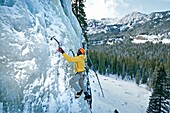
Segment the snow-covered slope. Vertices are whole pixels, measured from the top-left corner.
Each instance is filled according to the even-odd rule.
[[[160,33],[165,33],[169,31],[169,26],[166,26],[169,24],[170,18],[170,11],[166,11],[162,12],[154,12],[150,14],[145,14],[138,12],[133,12],[124,16],[124,17],[119,20],[117,18],[117,21],[98,20],[89,20],[88,23],[88,34],[95,34],[103,32],[105,33],[110,32],[114,34],[116,34],[127,31],[130,32],[134,31],[134,34],[138,33],[137,35],[141,33],[149,33],[151,34],[156,32],[157,34]],[[111,19],[109,20],[113,20],[115,19]]]
[[[118,19],[114,18],[115,19],[109,18],[104,18],[100,20],[91,19],[87,21],[88,26],[87,31],[88,29],[88,34],[94,34],[102,32],[110,31],[114,31],[117,32],[116,29],[117,28],[115,25],[115,29],[111,29],[109,28],[114,26],[113,25],[117,23]]]
[[[146,21],[147,17],[147,15],[145,14],[143,14],[139,12],[133,12],[131,13],[124,16],[126,17],[124,17],[117,22],[119,24],[128,24],[129,23],[130,24],[143,23]]]
[[[101,82],[104,93],[104,97],[102,97],[98,83],[95,78],[91,78],[91,82],[93,94],[93,112],[96,113],[114,113],[115,108],[116,109],[120,112],[118,113],[146,113],[147,108],[149,101],[149,97],[151,94],[151,92],[145,89],[148,88],[144,85],[137,86],[134,82],[122,80],[115,75],[111,75],[108,77],[100,75],[99,76],[100,82]],[[94,75],[92,71],[91,73],[93,75]]]
[[[3,106],[3,111],[11,113],[22,113],[20,112],[29,113],[42,113],[46,112],[51,113],[59,113],[74,112],[72,105],[72,101],[75,96],[69,96],[74,93],[68,89],[69,85],[68,81],[70,77],[73,73],[72,65],[68,65],[63,58],[60,53],[57,53],[58,44],[53,40],[51,42],[50,37],[54,36],[61,42],[62,46],[67,53],[71,55],[68,49],[73,49],[75,52],[81,45],[83,38],[81,29],[76,18],[73,14],[71,8],[71,0],[5,0],[1,0],[0,3],[0,70],[0,105]],[[78,103],[83,100],[77,100],[77,108],[76,111],[82,111],[82,106]]]

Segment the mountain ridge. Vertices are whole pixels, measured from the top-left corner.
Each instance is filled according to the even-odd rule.
[[[129,35],[129,34],[133,35],[137,35],[142,33],[143,34],[158,34],[158,33],[162,34],[168,32],[170,32],[170,27],[168,26],[170,23],[170,10],[162,12],[153,12],[149,14],[144,14],[136,11],[126,15],[122,18],[118,20],[119,19],[109,19],[112,20],[116,20],[110,23],[109,22],[107,19],[95,20],[96,19],[90,20],[88,20],[88,33],[89,35],[103,32],[105,33],[110,32],[114,34],[119,34],[123,32],[124,33]],[[147,32],[150,31],[152,32]],[[157,28],[159,29],[156,29]]]

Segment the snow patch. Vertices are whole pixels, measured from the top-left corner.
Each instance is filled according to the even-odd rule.
[[[149,42],[156,43],[160,43],[161,42],[165,44],[169,44],[170,43],[170,39],[165,38],[163,39],[162,40],[162,35],[137,35],[137,36],[133,38],[132,43],[144,43]]]
[[[28,45],[22,52],[22,54],[23,56],[30,52],[29,47],[28,49]]]
[[[170,44],[170,39],[164,39],[163,38],[162,43],[169,44]]]

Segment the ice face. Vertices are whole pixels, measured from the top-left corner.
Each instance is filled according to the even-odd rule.
[[[58,111],[63,112],[70,111],[70,93],[64,90],[69,87],[68,81],[69,77],[65,74],[73,69],[67,69],[68,67],[63,60],[60,53],[56,53],[58,46],[55,42],[50,40],[50,36],[55,36],[56,39],[61,42],[64,50],[69,53],[69,49],[73,49],[75,52],[81,45],[81,41],[83,38],[81,29],[76,19],[71,10],[71,1],[67,0],[44,0],[2,0],[0,3],[0,87],[0,99],[1,105],[3,102],[3,110],[8,112],[27,112],[31,111],[36,112],[43,112],[48,111],[54,112]],[[67,100],[63,100],[63,96],[58,96],[65,91],[64,96]],[[64,105],[65,106],[62,110],[60,107]],[[60,101],[66,101],[63,103]]]

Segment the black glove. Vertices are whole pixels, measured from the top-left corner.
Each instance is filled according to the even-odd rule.
[[[60,47],[58,48],[58,52],[61,52],[62,54],[65,53],[63,49]]]

